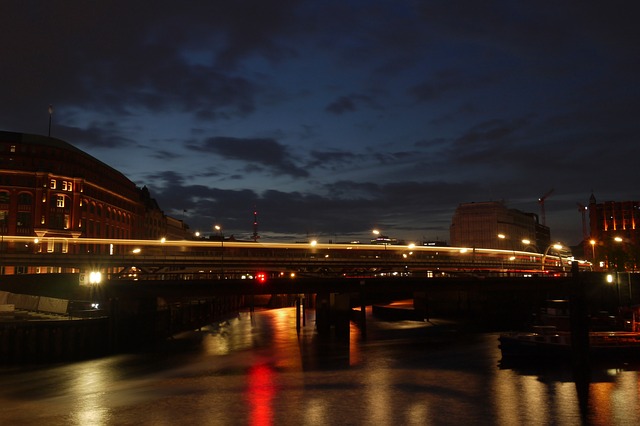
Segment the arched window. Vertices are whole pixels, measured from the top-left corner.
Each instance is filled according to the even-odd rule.
[[[18,195],[18,205],[32,205],[33,201],[33,196],[29,193],[23,192]]]

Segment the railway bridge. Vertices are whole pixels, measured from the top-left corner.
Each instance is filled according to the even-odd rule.
[[[152,346],[178,332],[196,329],[223,319],[242,310],[255,308],[261,300],[269,301],[271,307],[296,306],[297,318],[296,327],[306,320],[305,309],[313,308],[318,334],[347,334],[350,321],[356,321],[366,334],[365,310],[367,306],[381,306],[395,300],[413,299],[410,319],[422,321],[428,318],[441,317],[464,319],[470,324],[485,329],[524,327],[531,319],[533,314],[550,299],[571,299],[577,287],[584,296],[586,309],[591,313],[614,312],[620,306],[640,303],[640,292],[635,274],[622,275],[613,283],[607,282],[605,274],[579,271],[575,266],[573,272],[560,276],[545,275],[512,277],[472,275],[428,277],[385,275],[365,277],[269,277],[264,280],[214,277],[194,279],[172,278],[144,280],[112,278],[97,284],[88,285],[80,280],[81,274],[49,274],[0,276],[0,291],[39,297],[69,300],[69,309],[60,320],[83,319],[88,323],[101,325],[88,337],[103,345],[105,351],[118,351]],[[56,335],[50,329],[46,336]],[[33,328],[27,321],[24,325]],[[37,327],[46,327],[44,322]]]

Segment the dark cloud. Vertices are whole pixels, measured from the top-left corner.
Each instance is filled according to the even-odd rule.
[[[307,165],[308,168],[314,168],[333,169],[335,170],[344,165],[352,165],[363,158],[359,155],[352,152],[336,151],[320,151],[312,150],[310,153],[311,160]]]
[[[339,115],[347,112],[351,112],[356,110],[356,105],[354,101],[350,98],[346,96],[343,96],[329,104],[326,108],[326,111]]]
[[[126,137],[124,133],[119,130],[116,123],[104,122],[106,123],[94,123],[85,128],[65,126],[52,125],[51,137],[60,137],[64,136],[65,139],[74,141],[74,143],[83,148],[98,148],[121,149],[128,146],[134,146],[138,144],[130,138]]]
[[[255,138],[213,137],[205,140],[199,145],[191,144],[187,144],[186,148],[200,152],[216,154],[226,159],[244,161],[261,165],[267,169],[271,170],[275,175],[290,175],[296,177],[305,177],[309,175],[307,171],[295,165],[295,161],[292,155],[287,150],[285,146],[272,139],[264,138]]]
[[[105,2],[39,1],[3,3],[4,22],[0,29],[1,129],[48,134],[48,104],[54,104],[52,136],[68,141],[151,188],[163,208],[195,225],[204,229],[216,220],[249,232],[253,205],[259,205],[265,232],[283,233],[367,234],[373,225],[413,235],[439,228],[441,239],[447,239],[450,216],[459,202],[507,199],[519,208],[535,212],[537,196],[554,187],[546,218],[564,234],[581,236],[575,201],[585,202],[592,189],[605,198],[637,198],[636,172],[639,98],[637,79],[640,68],[640,27],[635,23],[640,7],[637,2],[565,1],[550,5],[504,0],[422,0],[409,2],[273,0],[211,1],[141,3],[119,0]]]
[[[369,96],[360,94],[353,94],[346,96],[342,96],[327,105],[325,109],[326,111],[336,115],[341,115],[348,112],[356,112],[360,106],[364,106],[368,107],[377,108],[377,106],[373,99]]]
[[[462,69],[449,69],[436,71],[433,76],[426,81],[420,83],[409,88],[408,93],[419,101],[433,101],[440,100],[453,93],[468,93],[476,89],[485,87],[493,83],[496,76],[489,77],[481,75],[475,75],[471,76]]]

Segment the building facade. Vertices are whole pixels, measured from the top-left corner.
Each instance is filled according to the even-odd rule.
[[[588,210],[589,214],[590,236],[589,240],[583,242],[586,256],[593,260],[594,264],[610,269],[627,270],[636,271],[639,263],[640,231],[640,201],[609,201],[598,203],[592,193],[589,202]]]
[[[0,236],[32,236],[36,238],[55,237],[55,241],[49,238],[46,245],[34,243],[30,250],[42,252],[67,252],[81,249],[90,252],[104,252],[108,246],[68,244],[72,240],[80,238],[130,239],[142,239],[154,233],[147,229],[149,222],[146,216],[153,216],[163,223],[157,226],[166,230],[167,217],[157,208],[150,208],[143,195],[143,191],[121,173],[68,143],[58,139],[42,136],[0,131]],[[184,237],[188,236],[188,227],[183,225]]]
[[[502,202],[479,202],[460,204],[455,211],[450,228],[451,246],[543,252],[550,243],[550,233],[549,228],[539,223],[537,215],[507,208]]]

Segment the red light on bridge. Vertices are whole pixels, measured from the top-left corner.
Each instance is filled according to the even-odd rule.
[[[263,283],[266,282],[267,277],[265,272],[258,272],[256,275],[256,279],[259,283]]]

